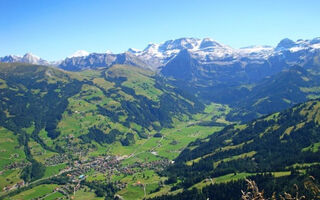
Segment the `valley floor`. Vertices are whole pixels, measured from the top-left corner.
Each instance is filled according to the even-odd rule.
[[[222,123],[229,123],[223,118],[229,109],[218,104],[211,104],[206,108],[204,113],[193,116],[194,120],[182,121],[176,120],[173,127],[160,130],[161,136],[157,137],[150,136],[146,139],[140,139],[130,146],[123,146],[120,142],[116,142],[111,145],[104,145],[93,142],[97,147],[96,150],[88,152],[84,151],[71,160],[65,155],[54,156],[47,165],[44,178],[25,184],[22,180],[9,178],[8,170],[0,176],[11,182],[4,185],[1,194],[3,199],[32,199],[36,198],[43,199],[62,199],[66,198],[79,199],[99,199],[92,188],[89,187],[83,182],[90,183],[97,181],[114,184],[117,189],[116,195],[121,198],[126,199],[141,199],[163,194],[170,190],[171,185],[164,185],[166,178],[158,175],[163,169],[172,164],[181,151],[191,142],[206,137],[211,134],[222,129],[222,126],[211,126],[201,125],[202,123],[211,121],[213,117]],[[46,183],[56,177],[61,178],[68,178],[68,181],[63,185]],[[10,170],[18,174],[22,171],[18,168],[14,168]],[[18,175],[11,175],[12,177]]]

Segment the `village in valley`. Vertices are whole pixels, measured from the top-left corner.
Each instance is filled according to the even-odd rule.
[[[25,183],[23,180],[17,183],[3,187],[1,192],[5,194],[26,187],[30,184],[34,184],[39,181],[48,180],[54,177],[59,177],[63,178],[67,177],[67,184],[60,185],[52,190],[52,194],[58,192],[69,198],[75,195],[77,191],[88,187],[81,183],[88,179],[93,181],[98,178],[101,182],[101,177],[103,178],[103,182],[113,184],[117,190],[121,190],[127,187],[129,181],[114,180],[118,177],[124,177],[131,176],[133,177],[131,183],[135,186],[141,187],[145,190],[146,184],[144,184],[142,180],[137,179],[134,175],[138,173],[142,173],[148,170],[155,172],[159,172],[171,164],[173,163],[167,159],[164,159],[140,163],[136,162],[129,165],[123,165],[122,162],[132,156],[119,156],[109,155],[92,157],[85,156],[81,157],[81,151],[79,154],[79,159],[70,160],[68,154],[60,154],[47,158],[45,162],[46,166],[55,166],[61,164],[65,164],[65,168],[61,169],[58,174],[29,183]],[[29,165],[25,162],[18,162],[12,164],[6,168],[11,170],[19,168],[19,167]],[[144,179],[149,179],[150,177],[143,175]],[[86,155],[86,152],[82,152],[83,155]]]

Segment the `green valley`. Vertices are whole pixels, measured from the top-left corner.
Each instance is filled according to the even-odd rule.
[[[1,96],[0,122],[2,158],[0,179],[2,191],[0,195],[5,199],[34,198],[40,197],[45,199],[66,198],[73,198],[77,199],[84,195],[95,197],[117,194],[126,199],[140,199],[159,190],[160,184],[167,179],[157,175],[170,164],[189,143],[200,138],[205,138],[214,132],[221,130],[228,123],[225,118],[230,109],[226,106],[219,104],[204,105],[193,96],[168,83],[166,79],[150,71],[131,66],[117,65],[107,69],[88,70],[79,72],[66,72],[49,67],[16,63],[14,64],[0,64],[0,78],[4,84],[0,90]],[[80,174],[85,180],[80,179]]]
[[[114,199],[160,199],[173,198],[182,199],[190,195],[197,199],[225,199],[240,198],[240,192],[235,195],[218,196],[216,192],[222,190],[239,191],[244,190],[246,185],[245,178],[253,179],[264,188],[272,190],[272,182],[278,182],[283,185],[287,180],[290,184],[303,183],[311,173],[317,178],[319,159],[319,112],[320,104],[318,100],[310,100],[303,104],[296,103],[315,97],[318,93],[318,75],[314,72],[297,67],[282,72],[255,85],[247,86],[250,96],[233,100],[238,102],[226,104],[204,101],[174,80],[149,70],[127,65],[119,65],[75,72],[68,72],[52,67],[18,63],[0,63],[1,88],[0,121],[0,155],[2,159],[0,166],[0,177],[2,190],[0,199],[30,199],[34,198],[51,199]],[[254,116],[263,116],[245,124],[238,123]],[[292,108],[265,116],[265,114],[283,109],[293,105],[297,105]],[[276,188],[277,192],[290,191],[287,186]]]

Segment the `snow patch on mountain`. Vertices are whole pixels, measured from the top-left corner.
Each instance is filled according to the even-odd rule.
[[[84,50],[79,50],[75,52],[71,55],[69,56],[68,57],[68,58],[79,57],[84,57],[89,55],[90,53]]]
[[[320,42],[318,44],[314,44],[310,46],[315,49],[320,49]]]

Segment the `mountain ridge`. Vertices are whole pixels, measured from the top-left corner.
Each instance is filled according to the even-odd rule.
[[[221,59],[229,59],[229,62],[232,61],[240,60],[246,57],[255,60],[265,59],[275,54],[279,54],[283,51],[291,51],[292,53],[304,50],[313,50],[320,49],[320,37],[309,40],[298,40],[295,42],[287,38],[280,41],[276,47],[257,45],[249,46],[236,49],[220,43],[210,38],[205,38],[201,39],[195,38],[181,38],[172,40],[168,40],[158,44],[151,43],[143,50],[141,50],[130,48],[126,51],[115,55],[123,54],[128,52],[137,57],[136,59],[142,60],[149,65],[149,68],[155,71],[160,70],[161,67],[165,66],[168,61],[178,54],[180,50],[187,49],[191,52],[194,57],[203,63],[219,62]],[[82,57],[84,61],[89,55],[92,61],[92,54],[114,55],[110,52],[104,53],[89,53],[83,50],[79,50],[72,55],[67,57],[60,64],[60,61],[49,62],[32,55],[32,59],[24,59],[20,56],[8,56],[0,57],[0,62],[24,62],[34,64],[40,64],[60,66],[64,67],[67,59]],[[108,66],[108,63],[103,63],[103,66]],[[88,67],[91,63],[87,64],[83,67]],[[119,65],[123,63],[115,63]]]

